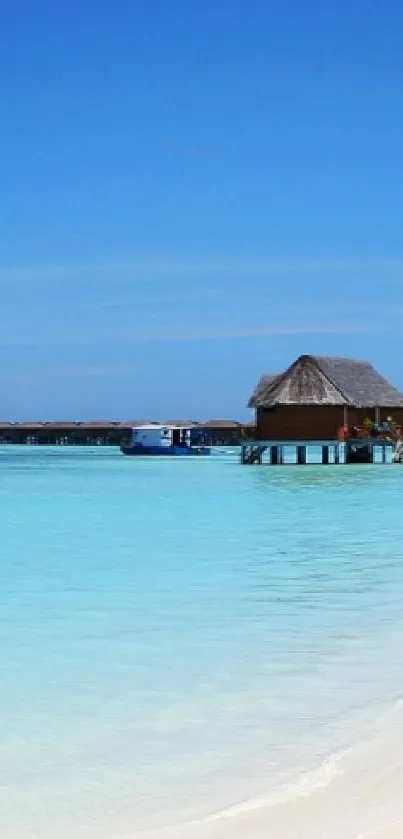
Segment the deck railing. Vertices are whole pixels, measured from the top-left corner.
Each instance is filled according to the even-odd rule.
[[[338,441],[360,440],[375,441],[388,441],[395,442],[402,438],[402,430],[400,426],[385,423],[381,425],[374,424],[371,426],[367,425],[353,426],[341,426],[338,431]]]

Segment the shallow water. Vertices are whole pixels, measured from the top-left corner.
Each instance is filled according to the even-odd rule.
[[[0,448],[0,622],[1,672],[0,714],[1,824],[6,839],[47,839],[74,835],[78,839],[121,837],[189,820],[196,820],[286,787],[333,755],[363,738],[373,722],[402,696],[403,572],[400,507],[403,473],[398,467],[241,467],[232,453],[201,459],[126,459],[115,449]]]

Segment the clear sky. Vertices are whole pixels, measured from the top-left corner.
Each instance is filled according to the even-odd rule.
[[[302,352],[367,357],[403,389],[403,4],[398,0],[126,0],[4,0],[0,5],[1,130],[0,135],[0,419],[97,419],[248,417],[245,404],[259,374],[280,370]]]

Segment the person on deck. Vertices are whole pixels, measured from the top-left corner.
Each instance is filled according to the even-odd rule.
[[[363,426],[366,432],[368,437],[372,436],[373,431],[374,427],[374,422],[368,417],[364,419]]]

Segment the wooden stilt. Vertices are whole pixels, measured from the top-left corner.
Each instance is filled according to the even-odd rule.
[[[297,448],[297,464],[300,465],[305,465],[307,460],[307,449],[306,445],[298,445]]]

